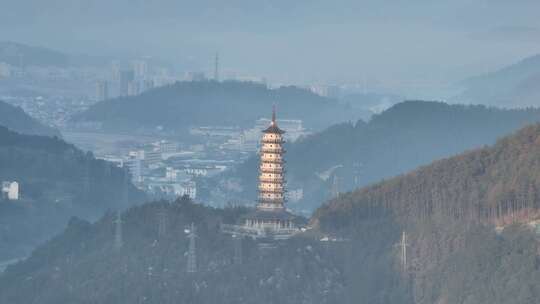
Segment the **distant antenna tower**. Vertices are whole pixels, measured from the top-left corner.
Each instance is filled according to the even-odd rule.
[[[214,79],[215,81],[219,81],[219,53],[216,53],[215,57],[214,66]]]
[[[334,174],[331,189],[331,193],[333,198],[335,198],[339,197],[340,192],[339,191],[339,179],[337,175],[338,174]]]
[[[242,252],[242,239],[240,235],[234,234],[232,235],[234,247],[234,258],[233,260],[234,264],[238,265],[242,264],[243,255]]]
[[[192,223],[190,227],[188,232],[189,244],[187,264],[187,272],[189,273],[193,273],[197,272],[196,248],[196,243],[195,243],[197,235],[196,234],[196,229],[194,224]]]
[[[115,239],[114,246],[116,250],[120,250],[123,246],[123,238],[122,223],[121,212],[122,211],[118,210],[116,215],[116,219],[114,220],[115,226]]]

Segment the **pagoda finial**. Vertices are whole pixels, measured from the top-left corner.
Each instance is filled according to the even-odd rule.
[[[276,108],[274,103],[272,110],[272,125],[275,125],[276,121]]]

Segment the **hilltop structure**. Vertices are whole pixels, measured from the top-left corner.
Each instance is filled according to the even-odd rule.
[[[285,151],[283,147],[284,142],[283,135],[285,132],[278,127],[276,120],[276,113],[274,107],[272,115],[272,119],[269,127],[264,130],[261,142],[260,155],[259,178],[259,192],[258,203],[255,211],[247,215],[244,219],[243,225],[224,225],[224,231],[236,235],[241,235],[250,236],[254,238],[262,238],[285,239],[298,231],[293,221],[294,215],[287,211],[285,205],[285,181],[284,176],[285,170],[284,166],[285,162],[283,158]]]
[[[4,199],[11,200],[18,200],[19,198],[19,186],[18,182],[14,181],[6,181],[2,182],[2,196]]]

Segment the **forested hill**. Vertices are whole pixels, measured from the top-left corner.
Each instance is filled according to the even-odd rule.
[[[88,219],[94,219],[102,215],[105,210],[128,207],[122,204],[123,191],[126,178],[124,171],[109,163],[96,159],[90,154],[85,153],[57,138],[31,135],[22,135],[0,126],[0,181],[18,181],[20,189],[20,201],[0,200],[0,236],[0,260],[26,254],[35,245],[61,230],[73,214]],[[141,201],[144,196],[128,182],[129,194],[134,201]]]
[[[378,207],[383,207],[399,218],[410,220],[428,218],[438,214],[457,219],[470,220],[504,225],[508,219],[515,221],[525,221],[533,219],[540,207],[540,123],[520,129],[516,134],[501,138],[495,145],[470,151],[453,157],[437,161],[406,174],[340,196],[317,210],[314,220],[324,226],[329,225],[346,226],[357,217],[364,216],[363,211],[367,212]]]
[[[355,124],[347,123],[333,126],[321,132],[289,145],[285,156],[288,173],[288,190],[303,188],[305,198],[298,203],[290,202],[289,206],[297,210],[314,210],[324,201],[331,198],[335,175],[337,179],[337,189],[342,192],[373,183],[408,171],[437,159],[457,154],[466,150],[494,143],[497,139],[514,131],[528,124],[540,121],[540,109],[531,109],[508,110],[481,106],[449,105],[441,102],[407,101],[396,105],[384,112],[375,116],[367,124],[361,121]],[[227,178],[244,186],[241,192],[235,192],[224,188],[230,200],[239,199],[255,201],[256,196],[257,160],[256,156],[227,174]]]
[[[363,227],[374,225],[385,231],[389,219],[407,235],[408,264],[405,268],[417,303],[481,304],[486,303],[536,303],[540,293],[539,285],[540,279],[540,216],[540,124],[535,124],[500,140],[493,146],[472,151],[447,159],[440,160],[404,175],[343,195],[317,210],[312,220],[313,226],[335,234],[353,234]]]
[[[37,249],[28,260],[7,269],[0,277],[0,302],[13,304],[38,302],[42,304],[65,303],[110,303],[120,304],[137,303],[162,304],[183,303],[208,304],[259,303],[263,304],[280,303],[290,304],[305,303],[344,303],[348,293],[353,289],[344,284],[343,255],[339,249],[329,251],[320,243],[305,239],[296,239],[279,244],[273,249],[259,249],[254,241],[245,239],[236,246],[231,236],[219,233],[219,223],[236,219],[244,212],[236,209],[220,210],[195,204],[184,198],[172,203],[164,202],[155,202],[131,209],[122,215],[123,247],[118,249],[114,247],[115,216],[110,214],[93,224],[74,218],[64,233]],[[189,240],[185,231],[193,223],[197,229],[196,248],[197,273],[187,273],[187,255]],[[391,283],[382,285],[370,291],[374,296]],[[394,290],[398,296],[402,290]]]
[[[60,132],[53,128],[47,126],[39,122],[31,117],[20,108],[11,105],[0,100],[0,126],[3,126],[20,133],[33,135],[56,136],[60,137]]]
[[[207,81],[198,81],[194,82],[182,82],[148,91],[138,96],[126,97],[100,102],[74,118],[74,122],[89,121],[102,123],[105,129],[155,130],[160,125],[165,131],[186,130],[189,126],[206,125],[233,125],[245,127],[252,127],[256,119],[268,116],[274,103],[277,107],[280,119],[302,119],[307,127],[320,128],[326,127],[333,123],[359,119],[360,114],[352,112],[350,108],[334,100],[316,95],[306,90],[295,87],[281,87],[277,89],[268,89],[266,85],[246,82],[227,81],[223,82]]]

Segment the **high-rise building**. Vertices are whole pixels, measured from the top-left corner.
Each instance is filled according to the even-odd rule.
[[[101,80],[96,82],[96,100],[99,101],[107,100],[109,97],[109,93],[108,82],[103,80]]]
[[[138,82],[134,80],[133,81],[129,81],[127,85],[127,96],[134,96],[139,94],[140,92],[140,87]]]
[[[119,81],[120,83],[120,87],[119,85],[120,92],[119,92],[121,96],[127,96],[129,91],[129,84],[134,82],[134,72],[131,70],[124,70],[120,72],[120,77]]]
[[[147,75],[148,71],[148,66],[147,61],[143,60],[137,60],[133,62],[134,77],[138,79],[145,79]]]

